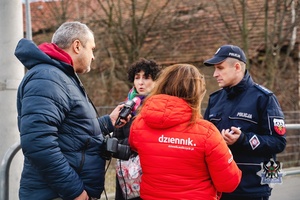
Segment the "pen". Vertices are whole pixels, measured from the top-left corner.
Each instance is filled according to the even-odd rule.
[[[232,130],[228,133],[233,134],[235,132]],[[241,128],[242,127],[238,127],[236,128],[240,130]]]

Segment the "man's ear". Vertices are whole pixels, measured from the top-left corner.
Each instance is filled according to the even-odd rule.
[[[73,50],[77,55],[79,53],[80,49],[81,47],[82,49],[81,42],[79,40],[75,40],[72,45]]]
[[[238,71],[242,71],[242,67],[240,63],[238,62],[236,62],[235,65],[236,70]]]

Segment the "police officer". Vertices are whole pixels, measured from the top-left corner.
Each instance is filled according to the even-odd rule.
[[[203,65],[210,66],[214,66],[215,70],[213,75],[216,79],[218,84],[221,89],[211,94],[209,98],[208,106],[205,112],[204,118],[214,123],[221,133],[224,139],[230,148],[237,163],[243,174],[241,183],[233,193],[223,193],[220,200],[268,200],[272,190],[268,185],[274,181],[283,177],[280,174],[280,164],[276,159],[276,154],[284,150],[286,145],[284,116],[280,106],[276,97],[271,91],[254,82],[246,68],[246,57],[242,49],[237,46],[231,45],[224,45],[219,48],[213,57],[205,61]]]

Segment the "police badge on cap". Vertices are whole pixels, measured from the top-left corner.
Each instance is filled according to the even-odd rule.
[[[212,66],[216,64],[218,64],[222,62],[227,58],[229,57],[237,59],[245,63],[247,62],[247,60],[244,52],[240,47],[232,45],[223,45],[218,49],[213,57],[205,61],[204,60],[204,65],[208,66]]]

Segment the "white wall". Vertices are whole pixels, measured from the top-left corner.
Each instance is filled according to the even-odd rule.
[[[18,41],[23,37],[22,1],[18,0],[0,0],[0,66],[0,161],[2,161],[4,155],[8,148],[10,147],[19,140],[19,133],[17,127],[16,95],[18,86],[24,74],[24,69],[21,63],[16,58],[14,55],[14,51]],[[22,169],[23,157],[20,151],[16,156],[13,161],[10,173],[10,184],[9,186],[10,190],[9,194],[10,200],[18,200],[18,194],[20,174]]]

